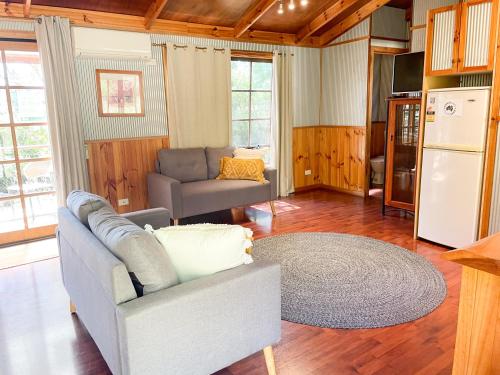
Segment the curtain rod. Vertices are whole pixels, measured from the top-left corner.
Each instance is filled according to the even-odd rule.
[[[152,43],[152,46],[161,47],[167,47],[167,43]],[[188,48],[188,45],[181,45],[173,44],[174,48],[181,48],[183,49]],[[214,48],[214,51],[225,52],[226,48]],[[209,48],[207,47],[201,47],[195,46],[195,49],[202,50],[206,50]],[[283,55],[283,52],[279,52],[278,55]],[[295,54],[291,52],[291,56],[295,56]],[[257,52],[255,51],[250,51],[249,49],[249,52]],[[242,50],[238,50],[236,51],[240,51]],[[274,52],[269,52],[272,53]]]
[[[167,47],[167,44],[165,43],[153,43],[152,46]],[[183,49],[188,48],[188,45],[179,45],[173,44],[174,48],[181,48]],[[223,52],[227,49],[223,48],[214,48],[214,51]],[[206,50],[209,48],[207,47],[201,47],[195,46],[195,49],[200,50]]]

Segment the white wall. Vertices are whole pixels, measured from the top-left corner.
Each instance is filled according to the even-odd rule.
[[[369,43],[367,39],[355,42],[347,43],[323,49],[322,74],[322,90],[321,113],[320,121],[322,125],[347,126],[364,126],[366,122],[367,88]]]
[[[321,74],[320,70],[321,64],[321,50],[316,48],[297,48],[294,52],[294,76],[293,80],[294,98],[294,127],[318,125],[320,124],[319,112],[320,110],[320,100]]]

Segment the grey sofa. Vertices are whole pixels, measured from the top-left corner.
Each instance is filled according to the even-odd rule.
[[[156,173],[150,173],[147,177],[149,202],[150,207],[163,207],[169,210],[175,223],[181,218],[242,206],[269,201],[274,216],[275,214],[273,201],[277,199],[277,173],[275,169],[266,169],[264,174],[267,181],[263,184],[259,182],[246,180],[217,180],[220,159],[225,156],[232,156],[233,148],[210,148],[175,149],[163,149],[159,151]]]
[[[63,281],[71,301],[71,310],[76,313],[94,340],[113,374],[204,374],[210,374],[263,349],[270,373],[274,372],[271,346],[280,340],[280,265],[262,262],[256,262],[161,290],[138,298],[125,265],[107,249],[76,215],[66,208],[59,208],[59,225],[57,233]],[[142,226],[147,223],[157,227],[169,226],[170,217],[166,209],[153,209],[125,215],[128,219]]]

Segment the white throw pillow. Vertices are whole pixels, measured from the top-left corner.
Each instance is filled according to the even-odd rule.
[[[145,229],[154,234],[169,255],[181,283],[246,264],[252,263],[254,259],[245,251],[252,246],[252,237],[253,233],[250,229],[235,225],[207,224],[176,226],[154,230],[148,225]]]
[[[268,150],[263,148],[254,149],[240,148],[236,148],[233,152],[234,158],[239,159],[260,159],[265,161],[266,155]]]

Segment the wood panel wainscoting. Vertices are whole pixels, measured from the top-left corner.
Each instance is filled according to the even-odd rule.
[[[155,160],[160,149],[169,147],[168,136],[143,138],[86,141],[87,153],[87,161],[91,192],[104,197],[109,200],[117,212],[122,213],[140,210],[148,208],[147,182],[146,175],[155,170]],[[128,199],[128,205],[119,206],[118,201],[122,199]]]
[[[293,130],[294,183],[297,191],[303,190],[315,187],[323,187],[362,196],[364,191],[366,167],[365,156],[366,128],[362,126],[313,126],[311,127],[298,127]],[[311,175],[306,175],[307,170],[311,171]]]

